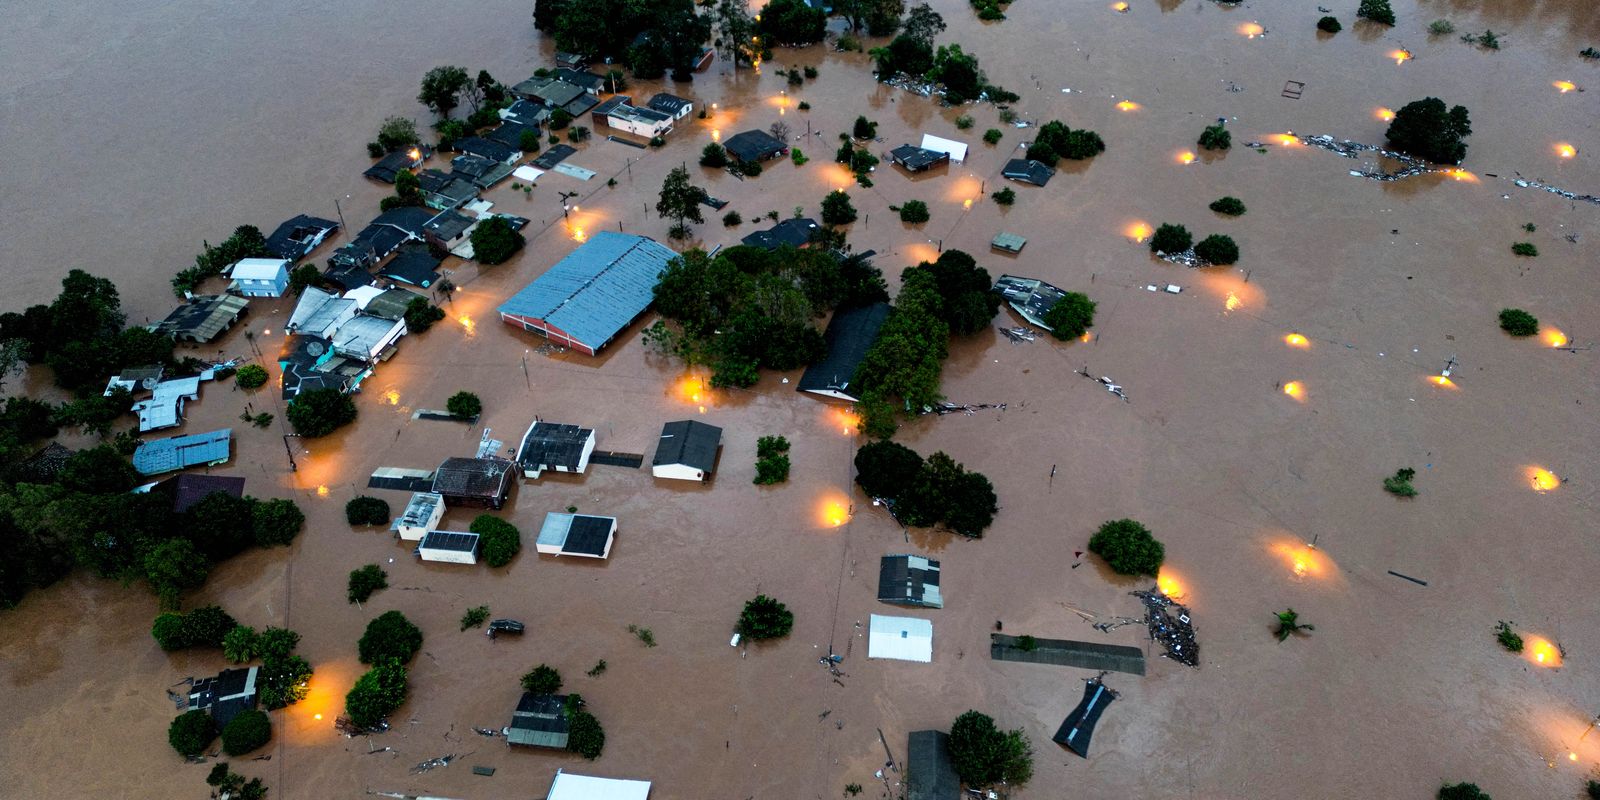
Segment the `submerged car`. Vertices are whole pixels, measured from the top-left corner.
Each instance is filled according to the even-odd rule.
[[[508,619],[495,619],[490,622],[485,633],[492,638],[501,633],[507,633],[522,634],[525,629],[524,623],[516,620]]]

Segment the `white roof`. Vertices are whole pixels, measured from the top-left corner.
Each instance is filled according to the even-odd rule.
[[[384,293],[386,290],[374,285],[368,285],[349,290],[342,296],[346,299],[353,300],[357,308],[364,311],[371,300]]]
[[[286,259],[247,258],[239,261],[232,267],[231,278],[235,280],[275,280],[282,270],[286,270],[289,263]]]
[[[405,324],[403,319],[391,320],[368,316],[357,316],[348,320],[337,329],[332,338],[332,344],[336,350],[358,351],[375,356],[379,348],[387,345],[392,334]]]
[[[519,179],[529,181],[530,183],[536,181],[545,171],[528,165],[523,165],[518,167],[513,171],[512,176]]]
[[[650,781],[614,779],[603,778],[566,773],[558,770],[546,800],[647,800],[651,785]]]
[[[912,661],[924,663],[931,662],[933,631],[931,621],[914,618],[872,614],[870,620],[868,657]]]
[[[947,153],[953,162],[964,162],[969,145],[953,140],[946,139],[928,134],[924,134],[920,145],[923,149]]]

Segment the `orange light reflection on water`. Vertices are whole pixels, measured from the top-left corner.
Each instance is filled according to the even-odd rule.
[[[1560,649],[1548,640],[1537,636],[1524,637],[1524,655],[1530,662],[1543,667],[1555,668],[1561,666],[1562,660]]]
[[[1304,402],[1306,391],[1302,383],[1298,381],[1291,381],[1282,385],[1282,392],[1286,395],[1298,401]]]
[[[1137,243],[1142,243],[1146,241],[1152,233],[1152,228],[1148,223],[1141,221],[1135,221],[1127,226],[1124,231],[1125,235],[1131,238]]]
[[[1289,537],[1282,537],[1268,544],[1270,552],[1279,559],[1295,579],[1320,579],[1331,577],[1333,570],[1332,560],[1321,550],[1311,547],[1308,543]]]
[[[1525,469],[1525,475],[1532,489],[1541,493],[1551,491],[1559,487],[1561,483],[1560,478],[1550,470],[1537,466],[1530,466]]]
[[[1577,153],[1577,149],[1569,143],[1562,142],[1554,145],[1555,151],[1559,157],[1566,159],[1574,158]]]
[[[1395,118],[1395,112],[1389,108],[1383,107],[1379,107],[1375,112],[1375,116],[1382,121],[1393,121]]]
[[[1452,389],[1456,389],[1459,387],[1449,377],[1441,375],[1428,377],[1428,381],[1442,387]]]
[[[1541,333],[1541,337],[1548,346],[1558,348],[1567,346],[1570,343],[1568,337],[1561,331],[1553,327],[1543,326]]]
[[[1552,85],[1559,90],[1559,92],[1564,94],[1574,90],[1577,88],[1573,82],[1564,80],[1557,80],[1559,81],[1554,81]]]
[[[1254,39],[1264,33],[1264,27],[1255,22],[1247,22],[1238,26],[1237,31],[1247,38]]]
[[[1129,112],[1137,110],[1141,108],[1140,104],[1129,100],[1123,100],[1116,105],[1118,109],[1125,112]]]
[[[1196,159],[1197,157],[1195,153],[1191,151],[1183,151],[1177,154],[1176,159],[1179,163],[1186,165],[1192,164]]]
[[[1398,66],[1409,60],[1413,59],[1413,55],[1410,51],[1403,49],[1399,49],[1389,52],[1389,57],[1393,58]]]
[[[1301,349],[1308,349],[1310,345],[1309,340],[1304,335],[1297,333],[1290,333],[1284,337],[1285,343],[1289,346]]]
[[[1157,589],[1171,599],[1181,599],[1185,597],[1186,593],[1185,587],[1173,570],[1167,566],[1162,566],[1157,577]]]

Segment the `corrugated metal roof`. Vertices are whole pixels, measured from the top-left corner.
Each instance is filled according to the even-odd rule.
[[[870,614],[868,652],[868,658],[904,660],[926,663],[931,661],[933,629],[930,621],[916,618],[891,616]]]
[[[649,306],[662,271],[678,255],[670,249],[646,237],[615,232],[598,232],[585,244],[555,264],[545,273],[499,307],[499,313],[541,319],[564,331],[577,340],[597,350],[631,322]]]
[[[205,433],[175,437],[142,443],[135,452],[132,458],[133,465],[141,474],[152,475],[200,464],[217,463],[228,460],[230,453],[231,427]]]
[[[722,428],[692,420],[685,420],[665,423],[653,461],[652,466],[675,465],[686,465],[709,474],[714,467],[722,433]]]

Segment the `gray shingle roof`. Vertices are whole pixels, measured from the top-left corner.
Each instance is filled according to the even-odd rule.
[[[549,270],[498,308],[500,314],[542,319],[597,351],[648,307],[663,270],[678,254],[646,237],[606,231],[595,233],[588,242],[555,264]]]
[[[475,458],[453,457],[443,461],[434,476],[433,491],[448,497],[500,498],[505,495],[510,473],[513,467],[512,462],[498,458]]]
[[[847,392],[857,369],[874,342],[889,313],[889,304],[877,303],[869,306],[837,310],[824,333],[827,350],[825,358],[807,368],[797,385],[797,391],[830,391],[857,397]]]
[[[724,142],[724,149],[740,161],[758,161],[773,157],[783,152],[786,148],[785,144],[764,131],[754,130],[739,133]]]
[[[907,789],[906,800],[950,800],[960,797],[960,781],[954,770],[948,751],[950,737],[942,731],[932,730],[912,731],[908,736]]]
[[[427,532],[419,544],[421,549],[441,550],[473,553],[478,550],[480,536],[474,533],[435,530]]]
[[[712,472],[720,444],[722,428],[692,420],[665,423],[653,461],[653,466],[680,464],[692,467],[708,474]]]

